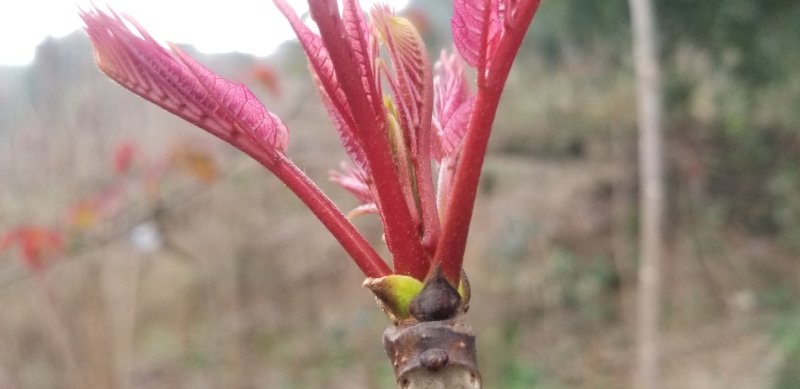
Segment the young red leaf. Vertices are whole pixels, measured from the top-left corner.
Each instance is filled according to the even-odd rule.
[[[438,143],[439,147],[437,160],[439,164],[437,192],[437,204],[441,218],[446,219],[447,202],[452,190],[452,183],[458,165],[463,138],[466,132],[471,111],[473,110],[475,100],[473,96],[464,101],[458,109],[452,113],[450,119],[446,121],[445,128],[433,139],[439,139]]]
[[[355,127],[353,116],[345,94],[340,85],[335,72],[327,49],[319,36],[306,26],[289,5],[283,0],[272,0],[278,9],[282,12],[293,29],[307,57],[313,74],[322,95],[327,98],[344,124],[351,129]]]
[[[434,67],[434,99],[432,143],[431,152],[433,157],[438,161],[454,153],[464,136],[472,107],[469,89],[461,62],[455,53],[449,55],[443,51]]]
[[[451,24],[455,45],[466,62],[472,66],[478,69],[479,83],[482,83],[488,69],[493,67],[492,62],[498,58],[497,53],[498,47],[505,36],[514,29],[522,28],[526,31],[532,15],[538,7],[540,0],[454,0],[454,13]],[[514,59],[500,56],[500,60]]]
[[[406,117],[403,123],[412,141],[419,131],[423,124],[423,120],[429,120],[430,116],[425,119],[422,111],[426,103],[425,98],[431,98],[432,93],[428,95],[428,90],[432,87],[431,72],[424,43],[411,22],[406,19],[395,16],[386,5],[374,8],[371,13],[373,24],[380,34],[390,55],[394,78],[399,94],[395,100],[400,109],[400,114]],[[412,142],[411,147],[417,146]]]
[[[437,131],[436,137],[439,148],[437,152],[440,160],[452,156],[459,150],[468,126],[470,115],[474,107],[475,97],[471,96],[464,101],[451,113],[449,118],[444,122],[444,126],[441,130],[441,132]]]
[[[487,148],[489,136],[506,79],[532,19],[538,8],[541,0],[488,0],[482,1],[456,0],[452,26],[456,45],[467,62],[478,66],[478,89],[459,157],[458,165],[452,181],[451,197],[447,200],[444,223],[433,262],[440,265],[443,274],[451,284],[458,285],[464,252],[481,170]],[[470,34],[477,34],[477,40]]]
[[[380,92],[380,84],[375,74],[373,59],[377,56],[375,44],[375,40],[367,26],[362,9],[360,7],[357,0],[343,0],[342,19],[344,30],[348,37],[356,65],[360,67],[363,85],[372,106],[376,108],[380,108],[374,101],[380,101],[381,97]],[[381,111],[376,109],[375,115],[380,115]]]
[[[313,77],[326,109],[333,123],[339,134],[341,142],[352,161],[369,176],[370,170],[364,152],[354,134],[355,124],[349,104],[345,95],[339,84],[327,50],[323,44],[321,38],[307,27],[299,18],[291,7],[282,0],[274,0],[275,4],[288,20],[307,56]],[[359,22],[350,22],[352,33],[358,36],[358,28],[351,25]],[[358,17],[357,13],[349,11],[350,18],[354,19]]]
[[[454,13],[451,21],[454,43],[460,54],[469,65],[479,69],[483,69],[486,61],[490,54],[488,52],[502,30],[503,20],[504,0],[454,0]]]
[[[271,171],[295,193],[333,234],[365,274],[371,277],[379,277],[390,273],[390,269],[364,238],[314,183],[283,154],[288,142],[288,130],[281,120],[263,107],[246,87],[226,80],[202,66],[173,46],[171,53],[161,46],[130,18],[126,20],[137,29],[138,35],[133,33],[119,16],[95,10],[81,14],[86,24],[86,29],[94,45],[97,65],[110,77],[131,91],[226,141],[252,157]]]
[[[446,121],[445,128],[433,139],[439,139],[438,143],[440,147],[438,160],[439,166],[437,192],[437,204],[439,208],[440,215],[442,219],[446,219],[446,205],[452,189],[452,183],[459,161],[463,138],[466,132],[469,122],[470,115],[474,107],[475,98],[473,96],[462,102],[459,108],[452,113],[450,119]]]
[[[361,204],[346,215],[351,219],[355,216],[365,214],[379,214],[379,210],[375,201],[372,189],[368,183],[369,179],[365,173],[357,167],[352,167],[342,164],[340,170],[336,171],[331,171],[329,175],[330,179],[355,196]]]
[[[242,131],[254,141],[256,145],[268,150],[273,149],[278,152],[283,153],[288,145],[289,136],[287,127],[276,115],[266,110],[251,91],[245,86],[241,84],[235,84],[219,76],[192,59],[176,47],[172,46],[172,50],[205,90],[209,98],[213,100],[217,108],[213,112],[229,124],[228,131],[225,135],[230,137],[229,141],[235,145]]]
[[[433,186],[430,156],[431,130],[433,103],[433,80],[431,67],[424,42],[413,24],[408,20],[394,15],[387,6],[374,7],[371,13],[373,24],[380,34],[390,55],[394,78],[391,83],[395,91],[395,101],[399,109],[401,124],[413,167],[415,188],[418,205],[411,212],[418,212],[423,222],[423,244],[430,253],[434,252],[439,229],[439,221],[437,213]]]
[[[320,36],[329,55],[338,81],[347,98],[354,120],[354,133],[365,154],[375,186],[376,197],[384,226],[387,245],[393,256],[395,269],[398,273],[412,276],[418,279],[424,278],[428,270],[428,257],[419,239],[419,231],[407,207],[397,168],[394,163],[387,137],[386,119],[382,100],[370,99],[370,90],[364,88],[364,81],[363,67],[356,63],[358,58],[353,51],[335,1],[329,0],[310,1],[310,12],[320,31]],[[384,113],[381,117],[376,112]]]
[[[380,212],[376,204],[374,203],[366,203],[368,204],[363,204],[353,209],[346,214],[347,218],[352,220],[356,217],[363,215],[370,214],[379,214]]]
[[[352,167],[342,164],[340,171],[331,171],[329,175],[330,179],[351,193],[361,202],[365,203],[375,203],[371,189],[367,183],[367,179],[364,172]]]
[[[324,105],[329,116],[333,124],[339,135],[340,140],[346,152],[355,165],[357,166],[365,173],[366,177],[370,176],[368,163],[365,155],[353,132],[352,122],[345,119],[351,116],[349,112],[343,113],[339,111],[332,99],[327,93],[318,76],[314,73],[314,78]]]
[[[122,18],[115,14],[110,15],[98,10],[92,10],[81,15],[86,25],[86,30],[94,44],[96,61],[101,70],[118,83],[131,91],[224,140],[237,146],[249,143],[268,153],[283,153],[288,143],[288,131],[285,125],[273,114],[265,109],[244,85],[232,83],[218,76],[190,58],[174,46],[172,54],[159,44],[131,19],[126,20],[137,28],[139,35],[134,34],[126,25]]]

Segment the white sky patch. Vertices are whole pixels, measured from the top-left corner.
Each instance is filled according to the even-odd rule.
[[[270,54],[285,40],[293,38],[293,34],[288,24],[270,0],[229,0],[221,1],[175,0],[95,0],[95,4],[102,8],[107,4],[118,12],[128,14],[138,21],[152,36],[160,41],[190,44],[200,51],[206,53],[239,52],[265,56]],[[74,1],[64,0],[2,0],[0,4],[0,65],[25,65],[33,60],[36,46],[48,36],[61,37],[82,28],[83,24],[78,15],[78,8],[91,9],[91,2],[84,0]],[[367,9],[376,3],[385,3],[399,10],[407,4],[408,0],[361,0],[362,7]],[[307,10],[307,3],[303,0],[287,0],[301,16]]]

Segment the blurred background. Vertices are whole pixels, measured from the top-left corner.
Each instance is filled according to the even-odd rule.
[[[34,61],[26,66],[0,66],[0,316],[0,388],[372,388],[392,387],[393,374],[380,343],[386,320],[362,285],[363,277],[324,228],[280,182],[244,155],[115,85],[97,70],[84,32],[39,43]],[[636,98],[627,2],[544,1],[509,79],[485,165],[466,257],[473,294],[470,317],[478,336],[479,361],[487,388],[616,388],[629,386],[635,364],[638,222]],[[656,1],[664,77],[667,202],[661,327],[664,388],[800,388],[800,48],[800,3],[794,0]],[[315,92],[297,43],[288,41],[271,56],[190,53],[217,72],[248,84],[269,108],[284,118],[292,133],[288,153],[346,212],[356,201],[326,179],[329,171],[346,158]],[[416,0],[404,12],[421,28],[433,55],[450,42],[448,3]],[[386,255],[377,218],[364,215],[354,223]]]

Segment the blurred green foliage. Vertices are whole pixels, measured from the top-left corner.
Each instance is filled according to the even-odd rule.
[[[800,0],[656,0],[664,89],[667,168],[670,230],[677,236],[694,234],[699,251],[715,257],[730,256],[748,240],[767,241],[796,257],[800,252]],[[523,96],[507,99],[509,111],[526,121],[513,135],[500,135],[500,152],[550,158],[562,138],[591,150],[593,144],[609,142],[623,143],[622,150],[636,150],[635,111],[632,90],[631,36],[627,2],[600,2],[591,0],[543,1],[516,69],[527,67],[520,82],[546,97],[535,101]],[[549,285],[562,306],[578,310],[588,322],[609,315],[601,311],[612,305],[602,290],[612,290],[618,277],[609,258],[585,258],[561,246],[552,253],[545,269],[565,285]],[[780,326],[777,342],[785,352],[773,386],[777,389],[800,387],[800,318],[794,308],[800,289],[792,275],[769,269],[775,258],[754,258],[751,265],[765,286],[759,293],[759,306],[773,313]],[[518,241],[531,231],[512,228],[500,253],[512,261],[530,255]],[[508,376],[520,376],[517,366],[509,366]]]
[[[664,78],[668,143],[688,144],[703,152],[698,156],[703,169],[705,185],[714,204],[721,205],[727,222],[757,234],[774,235],[789,246],[800,250],[800,159],[800,124],[800,2],[793,0],[656,0]],[[589,0],[575,0],[563,2],[544,2],[532,30],[528,44],[535,47],[525,55],[547,63],[547,68],[557,72],[568,56],[577,51],[594,67],[604,69],[605,77],[631,71],[629,15],[626,2],[600,2]],[[668,155],[675,155],[674,150],[668,150]]]
[[[781,318],[775,326],[774,331],[775,336],[780,349],[783,353],[783,361],[782,366],[778,369],[773,386],[774,389],[790,389],[800,387],[800,346],[800,310],[795,309]]]
[[[712,71],[728,73],[737,88],[743,88],[751,98],[755,92],[797,77],[797,70],[800,63],[800,52],[797,48],[800,31],[800,3],[793,0],[661,0],[656,2],[662,57],[667,68],[667,86],[678,90],[670,90],[668,96],[680,100],[687,100],[692,94],[682,89],[691,88],[691,83],[682,82],[680,71],[674,67],[682,50],[689,46],[696,49],[698,54],[708,56]],[[557,64],[562,60],[565,48],[576,47],[589,52],[599,47],[615,51],[620,61],[629,58],[630,46],[629,14],[626,2],[599,2],[591,0],[576,0],[565,2],[544,2],[530,34],[530,40],[536,47],[535,55],[545,57],[547,62]]]

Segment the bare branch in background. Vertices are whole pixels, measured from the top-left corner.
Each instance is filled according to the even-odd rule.
[[[664,201],[663,186],[662,129],[662,97],[661,78],[657,54],[655,12],[651,0],[629,0],[632,28],[637,90],[638,124],[640,133],[639,148],[640,180],[640,211],[641,209],[639,284],[637,308],[638,326],[637,339],[638,347],[635,388],[650,389],[659,387],[658,361],[659,357],[659,325],[661,286],[660,273],[662,258],[663,236],[663,205]]]

